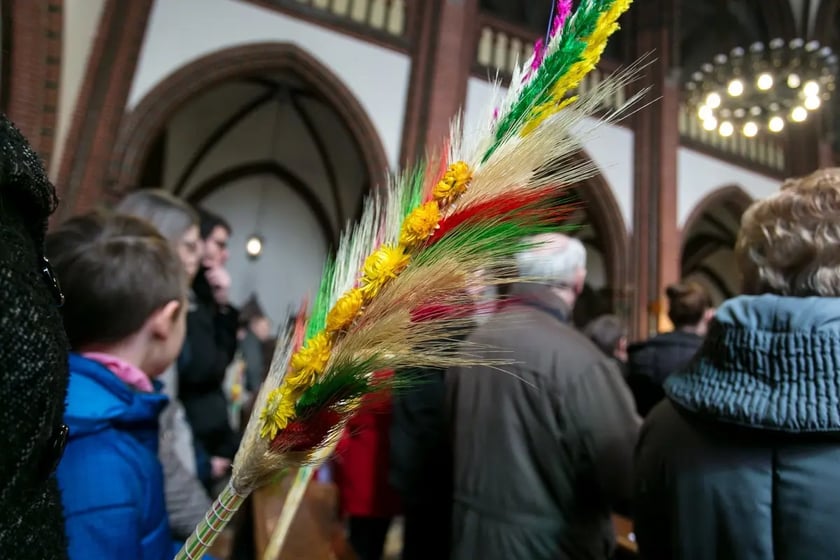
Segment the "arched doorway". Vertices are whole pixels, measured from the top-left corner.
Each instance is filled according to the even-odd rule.
[[[384,150],[366,113],[340,80],[314,58],[297,47],[286,44],[254,44],[213,53],[176,71],[162,82],[124,120],[111,169],[109,198],[116,199],[133,188],[160,187],[226,218],[232,225],[230,269],[234,281],[232,293],[235,304],[256,294],[270,316],[278,322],[316,287],[325,257],[337,241],[339,233],[358,213],[363,197],[373,185],[382,184],[387,168]],[[245,252],[246,239],[256,235],[263,240],[263,252],[255,259]]]
[[[742,214],[752,202],[752,198],[739,187],[733,185],[721,188],[707,195],[695,208],[687,220],[684,228],[681,263],[681,273],[683,278],[699,282],[709,290],[715,305],[738,294],[739,290],[739,279],[734,256],[734,248]]]

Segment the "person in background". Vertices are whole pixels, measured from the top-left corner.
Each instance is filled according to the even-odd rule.
[[[689,363],[700,347],[707,330],[709,322],[714,313],[710,296],[703,286],[695,282],[688,281],[669,286],[666,291],[668,302],[668,316],[674,327],[673,331],[658,335],[644,342],[631,345],[628,352],[628,375],[627,380],[635,399],[638,414],[645,417],[654,406],[664,398],[663,384],[666,378]]]
[[[447,399],[453,446],[453,514],[451,558],[458,560],[589,558],[609,559],[614,539],[610,515],[613,504],[630,496],[632,454],[640,421],[634,411],[632,397],[613,360],[607,357],[570,324],[573,306],[584,285],[586,252],[579,240],[559,234],[545,234],[528,239],[530,247],[516,257],[520,275],[542,282],[513,285],[508,302],[468,337],[467,343],[475,346],[474,352],[489,359],[503,358],[512,364],[498,371],[498,367],[457,367],[446,372]]]
[[[368,396],[364,397],[360,408],[349,421],[337,446],[332,464],[332,475],[338,488],[340,510],[348,521],[348,539],[359,560],[380,560],[383,555],[387,534],[394,517],[400,513],[399,497],[388,481],[389,455],[389,439],[388,434],[392,417],[392,403],[390,398]],[[379,372],[373,376],[386,380],[393,372]]]
[[[451,451],[447,422],[445,368],[408,368],[395,372],[400,384],[411,387],[395,393],[393,397],[393,418],[390,428],[390,457],[389,480],[398,493],[403,509],[403,535],[402,560],[422,560],[429,558],[445,560],[449,557],[452,502],[452,474]],[[473,309],[458,302],[448,305],[442,303],[417,310],[414,320],[444,315],[466,315],[474,317],[476,323],[486,322],[495,308],[495,292],[482,287],[481,271],[465,291],[474,303]],[[450,334],[454,339],[463,340],[471,329],[465,328],[460,332]]]
[[[245,388],[250,394],[255,395],[262,383],[268,365],[265,361],[264,352],[264,346],[271,337],[272,333],[271,321],[265,314],[256,297],[252,296],[240,311],[240,322],[241,326],[239,348],[245,363]]]
[[[221,217],[199,209],[201,237],[204,245],[200,268],[193,282],[193,298],[187,320],[187,337],[178,364],[179,392],[195,437],[198,475],[208,489],[226,476],[238,446],[238,438],[229,423],[227,402],[223,390],[226,368],[233,359],[237,345],[238,311],[231,306],[229,297],[230,277],[225,267],[229,255],[227,246],[231,229]]]
[[[182,404],[178,399],[178,383],[177,368],[174,363],[158,378],[162,383],[164,392],[170,399],[160,418],[160,434],[159,457],[163,467],[165,484],[166,507],[173,536],[177,540],[186,540],[210,507],[210,500],[204,487],[197,477],[194,442],[193,435]],[[146,220],[158,229],[176,251],[182,263],[188,282],[192,282],[198,271],[201,254],[201,241],[198,226],[198,215],[187,203],[162,189],[140,189],[126,196],[116,207],[116,211]]]
[[[0,114],[0,263],[0,406],[2,422],[0,435],[0,557],[24,560],[67,559],[65,529],[54,471],[64,448],[66,429],[62,422],[67,384],[67,344],[59,309],[63,298],[61,290],[44,255],[44,242],[48,218],[59,204],[54,188],[48,179],[42,163],[23,136],[5,116]]]
[[[150,224],[136,218],[117,214],[93,213],[70,219],[47,237],[47,251],[68,297],[62,313],[71,349],[70,378],[65,419],[70,429],[68,445],[57,471],[66,521],[71,560],[107,559],[168,560],[175,552],[165,509],[163,474],[158,458],[158,417],[168,400],[154,380],[178,357],[186,327],[187,285],[182,264],[168,243]]]
[[[591,321],[584,329],[584,334],[606,355],[614,359],[624,375],[626,375],[626,365],[628,358],[628,339],[626,326],[620,318],[614,315],[606,314]]]
[[[651,560],[780,559],[830,560],[837,557],[840,545],[837,523],[840,513],[840,370],[840,169],[827,169],[785,184],[780,193],[753,204],[744,214],[735,249],[744,295],[731,299],[720,307],[696,360],[664,382],[668,399],[655,407],[645,422],[636,455],[636,532],[642,558]]]

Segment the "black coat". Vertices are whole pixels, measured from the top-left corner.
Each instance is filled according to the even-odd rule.
[[[219,309],[213,298],[204,276],[205,270],[201,268],[194,283],[194,295],[187,318],[187,332],[182,355],[178,363],[179,398],[183,404],[197,444],[209,456],[233,458],[238,446],[238,439],[229,424],[227,402],[222,388],[227,368],[234,356],[237,345],[236,337],[238,314],[234,308]]]
[[[750,560],[831,560],[840,552],[840,405],[840,300],[829,298],[789,298],[764,296],[734,298],[721,307],[698,357],[687,369],[670,377],[664,385],[670,399],[655,407],[645,422],[636,453],[635,530],[642,557],[648,560],[702,560],[725,559]]]
[[[48,181],[41,162],[20,134],[4,117],[0,119],[0,274],[0,557],[25,560],[62,559],[67,557],[63,515],[53,469],[60,455],[60,431],[68,378],[67,352],[68,348],[54,289],[42,272],[43,243],[48,217],[56,205],[55,191]]]
[[[643,417],[647,416],[651,409],[664,398],[663,384],[669,375],[680,370],[690,362],[702,344],[703,339],[696,334],[678,331],[674,331],[656,336],[644,342],[632,345],[628,350],[627,381],[635,400],[638,414]]]
[[[453,560],[480,559],[609,559],[614,539],[610,515],[612,505],[630,496],[632,487],[632,455],[640,422],[633,409],[632,398],[613,360],[605,356],[590,340],[567,324],[568,308],[543,286],[516,285],[512,294],[524,301],[504,308],[467,338],[481,357],[509,360],[512,365],[452,368],[446,375],[448,419],[453,440],[453,493],[452,556]]]

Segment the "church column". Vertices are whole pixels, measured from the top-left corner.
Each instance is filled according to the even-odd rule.
[[[448,134],[450,120],[461,108],[465,99],[467,84],[474,55],[477,36],[478,0],[428,0],[416,3],[417,13],[415,17],[417,34],[414,38],[414,45],[408,97],[406,105],[401,153],[401,163],[411,163],[424,154],[427,148],[439,146]]]
[[[94,208],[101,202],[97,197],[102,192],[109,161],[123,116],[145,34],[148,19],[154,0],[108,0],[103,9],[95,41],[91,49],[58,172],[57,186],[62,202],[58,212],[59,219]]]
[[[679,103],[679,86],[672,69],[673,59],[671,51],[676,40],[676,2],[672,0],[651,0],[637,3],[631,11],[635,43],[635,55],[640,56],[653,52],[656,59],[647,67],[639,87],[650,87],[647,99],[653,103],[635,114],[633,122],[634,132],[634,213],[632,242],[631,246],[633,285],[631,337],[643,339],[663,326],[664,318],[662,299],[667,285],[678,280],[680,275],[680,237],[677,225],[677,157],[679,141],[678,119]]]

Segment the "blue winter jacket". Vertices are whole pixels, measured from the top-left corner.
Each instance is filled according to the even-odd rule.
[[[162,469],[157,458],[158,432],[158,415],[168,400],[164,394],[138,392],[127,385],[99,363],[71,353],[69,362],[70,376],[65,422],[70,428],[69,441],[57,472],[66,518],[66,530],[69,542],[70,560],[168,560],[172,558],[173,548],[165,507]]]

